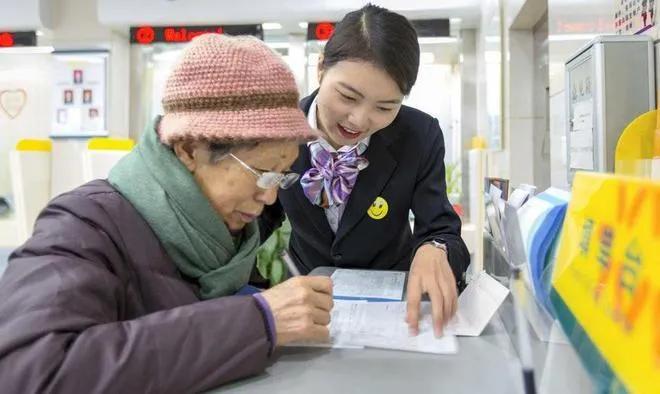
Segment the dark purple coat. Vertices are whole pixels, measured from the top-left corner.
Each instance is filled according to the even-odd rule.
[[[10,256],[8,267],[0,282],[0,391],[4,393],[148,393],[186,393],[207,390],[236,379],[259,373],[266,368],[270,347],[264,317],[252,296],[237,296],[201,301],[196,294],[196,284],[183,278],[149,226],[129,202],[104,180],[92,182],[52,200],[38,218],[32,238]]]

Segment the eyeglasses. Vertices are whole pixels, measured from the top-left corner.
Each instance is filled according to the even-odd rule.
[[[290,187],[299,179],[300,175],[296,173],[290,172],[281,173],[277,172],[266,172],[257,170],[253,168],[234,155],[230,153],[228,155],[240,163],[243,167],[251,172],[257,179],[256,183],[259,188],[266,189],[270,189],[278,186],[282,189],[286,189]]]

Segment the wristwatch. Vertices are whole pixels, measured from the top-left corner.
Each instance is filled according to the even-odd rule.
[[[433,246],[434,247],[442,250],[446,253],[448,253],[448,249],[446,243],[439,241],[435,240],[431,240],[426,242],[425,241],[424,245],[428,244]]]
[[[449,258],[447,244],[441,241],[435,240],[431,240],[421,244],[424,245],[428,244],[436,248],[443,250],[447,256]],[[466,274],[464,271],[460,279],[456,281],[457,288],[460,294],[465,287],[465,284]]]

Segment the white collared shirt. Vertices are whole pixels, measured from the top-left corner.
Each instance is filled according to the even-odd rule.
[[[340,204],[342,205],[332,206],[324,209],[328,222],[334,234],[336,233],[342,216],[345,209],[346,204]],[[316,143],[320,144],[325,150],[332,153],[349,151],[356,146],[342,146],[337,150],[323,138],[319,137],[317,140],[309,142],[307,145],[308,147]],[[318,96],[316,96],[311,105],[307,117],[309,125],[314,129],[318,129],[317,112],[317,100]],[[371,136],[368,136],[357,143],[357,151],[358,155],[362,155],[368,148]]]

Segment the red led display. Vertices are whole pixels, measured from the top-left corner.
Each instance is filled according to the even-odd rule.
[[[163,26],[157,27],[147,26],[131,27],[131,43],[143,45],[148,45],[156,43],[186,43],[200,35],[210,33],[237,35],[252,35],[257,37],[263,39],[263,34],[261,25],[233,25],[229,26]]]
[[[417,33],[418,37],[446,37],[450,36],[450,23],[449,19],[427,19],[425,20],[412,20],[411,22]],[[316,23],[310,22],[307,28],[307,41],[326,41],[330,39],[335,29],[335,23],[331,22],[320,22]]]
[[[37,42],[36,31],[22,31],[4,32],[0,31],[0,48],[21,47],[36,46]]]
[[[148,26],[144,26],[136,29],[134,36],[135,41],[140,44],[144,45],[151,44],[155,39],[155,32],[153,28]]]
[[[318,40],[328,40],[331,36],[334,31],[335,25],[332,23],[327,22],[323,22],[317,24],[314,30],[315,34],[315,38]]]
[[[12,33],[6,32],[2,32],[4,33],[0,33],[0,47],[13,47],[14,45],[14,36]]]

